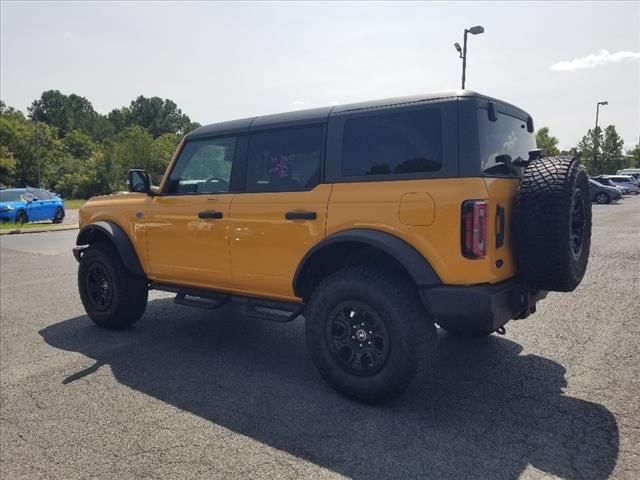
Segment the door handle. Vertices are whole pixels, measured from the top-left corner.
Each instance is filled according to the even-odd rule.
[[[291,212],[286,212],[285,217],[288,220],[317,220],[317,212],[301,211],[289,211]]]
[[[206,211],[202,211],[198,213],[198,217],[201,219],[219,219],[223,218],[223,213],[219,211],[213,211],[210,210]]]

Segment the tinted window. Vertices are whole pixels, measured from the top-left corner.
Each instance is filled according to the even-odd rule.
[[[173,194],[220,193],[229,192],[232,166],[236,148],[237,137],[227,137],[223,138],[209,139],[188,142],[182,150],[171,173],[169,180],[168,193]]]
[[[323,148],[324,126],[313,126],[253,134],[250,136],[247,172],[247,191],[260,192],[288,191],[305,190],[315,187],[319,182],[321,159]]]
[[[5,202],[22,201],[25,192],[23,191],[17,191],[13,190],[15,191],[0,191],[0,200],[1,202]]]
[[[442,132],[440,111],[436,109],[424,109],[376,115],[352,119],[345,122],[342,150],[342,173],[346,176],[400,174],[438,171],[442,164]]]
[[[36,190],[35,193],[39,200],[50,200],[52,197],[50,193],[46,191],[42,190]]]
[[[536,149],[535,135],[527,131],[527,121],[509,115],[498,113],[496,122],[489,121],[487,109],[478,109],[480,156],[482,174],[489,175],[519,175],[522,169],[510,166],[510,162],[519,159],[527,161],[529,157],[529,151]]]

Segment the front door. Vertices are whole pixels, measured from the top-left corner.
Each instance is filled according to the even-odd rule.
[[[162,194],[151,198],[144,214],[144,223],[147,233],[147,247],[149,264],[152,278],[157,281],[173,284],[218,289],[228,288],[230,284],[229,229],[229,219],[230,207],[234,194],[230,193],[231,177],[238,141],[238,137],[223,137],[187,141],[182,149],[162,187]]]
[[[325,236],[327,205],[332,185],[320,184],[320,171],[324,140],[324,126],[307,126],[294,128],[252,133],[249,139],[245,192],[237,194],[231,206],[230,229],[232,274],[237,289],[250,294],[266,295],[293,300],[292,280],[297,267],[307,251]]]

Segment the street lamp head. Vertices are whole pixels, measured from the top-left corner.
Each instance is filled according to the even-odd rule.
[[[454,43],[454,46],[458,53],[462,54],[462,49],[458,42]]]
[[[480,34],[484,33],[484,27],[483,27],[479,25],[478,26],[470,27],[472,28],[468,29],[468,32],[474,35]]]
[[[601,101],[603,102],[598,102],[599,105],[608,105],[608,101]]]

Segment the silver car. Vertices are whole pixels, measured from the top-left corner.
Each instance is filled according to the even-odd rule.
[[[640,187],[636,179],[631,176],[625,175],[617,175],[613,176],[608,176],[607,178],[614,182],[616,185],[624,187],[628,189],[630,193],[637,195],[640,191]]]

